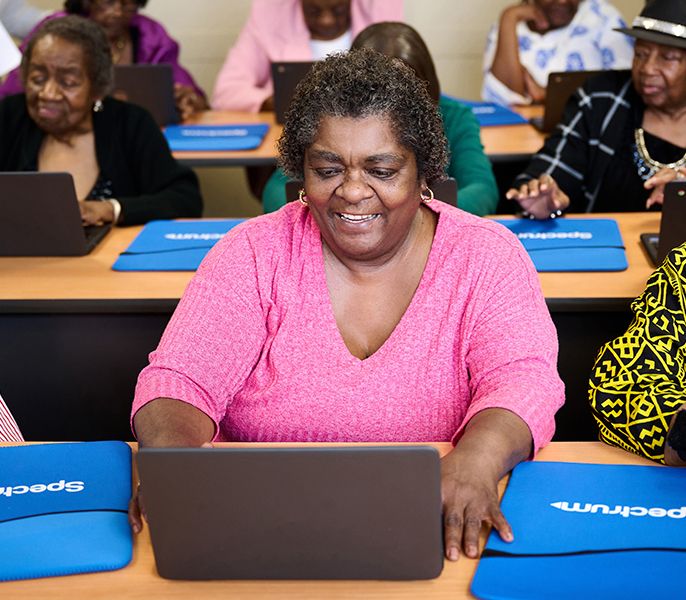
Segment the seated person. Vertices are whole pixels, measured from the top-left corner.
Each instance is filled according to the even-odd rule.
[[[686,465],[686,375],[686,244],[673,250],[650,278],[643,294],[631,304],[634,318],[627,331],[601,348],[591,374],[589,396],[593,414],[599,426],[599,436],[601,440],[655,461],[681,466]]]
[[[132,412],[133,429],[142,446],[200,446],[214,440],[318,442],[452,441],[456,446],[442,461],[446,556],[455,560],[461,547],[469,557],[477,556],[481,524],[492,524],[506,541],[513,539],[510,528],[498,507],[497,483],[506,472],[549,442],[554,430],[554,413],[563,401],[563,386],[556,371],[557,339],[533,265],[517,239],[503,227],[432,199],[429,183],[442,177],[449,157],[440,117],[425,85],[408,66],[368,48],[331,55],[314,66],[290,107],[279,147],[286,174],[305,183],[298,202],[238,225],[213,248],[190,283],[149,364],[139,376]],[[135,531],[142,525],[133,501],[131,518]]]
[[[23,442],[23,437],[11,413],[2,398],[0,396],[0,442]]]
[[[160,130],[149,113],[136,105],[125,103],[105,96],[112,83],[112,61],[109,44],[101,28],[91,21],[75,15],[47,21],[38,29],[26,47],[20,68],[26,92],[0,100],[0,171],[59,171],[72,173],[84,225],[112,222],[123,225],[141,224],[150,220],[201,216],[202,202],[195,173],[175,161]]]
[[[626,69],[631,64],[632,49],[630,41],[612,29],[625,26],[620,14],[607,0],[523,0],[506,8],[502,13],[498,24],[493,26],[489,34],[484,57],[484,80],[482,90],[482,99],[506,105],[536,103],[542,102],[545,98],[548,75],[552,72],[595,70]]]
[[[170,64],[173,70],[176,105],[182,118],[187,118],[197,111],[206,110],[208,106],[203,90],[196,84],[192,77],[179,63],[179,47],[176,41],[170,37],[162,25],[149,17],[139,14],[138,10],[147,4],[147,0],[65,0],[64,5],[65,10],[49,15],[47,19],[59,18],[69,14],[79,15],[92,20],[103,28],[110,46],[113,63],[118,65],[137,64]],[[0,97],[22,92],[22,83],[20,73],[14,70],[0,88]],[[22,51],[26,49],[27,40],[21,46]],[[27,39],[35,33],[31,32]]]
[[[480,138],[480,127],[471,110],[454,99],[440,95],[440,88],[432,58],[421,36],[411,26],[398,22],[385,22],[371,25],[358,34],[352,44],[352,48],[368,47],[393,57],[400,58],[413,69],[418,76],[428,83],[428,89],[434,103],[438,105],[443,121],[443,129],[449,144],[450,158],[447,174],[457,181],[459,208],[481,216],[494,213],[498,202],[498,191],[490,162],[484,153]],[[279,169],[268,182],[263,193],[264,212],[269,212],[286,204],[285,184],[286,178]]]
[[[397,21],[403,18],[403,0],[281,0],[253,0],[250,15],[237,40],[229,52],[216,81],[212,99],[212,108],[217,109],[253,112],[273,110],[273,89],[271,77],[271,63],[277,61],[307,61],[320,60],[332,52],[348,50],[355,35],[371,23],[383,21]]]
[[[678,32],[686,26],[686,4],[681,0],[652,0],[633,22],[633,28],[620,30],[636,39],[632,70],[604,73],[588,81],[568,102],[562,122],[506,194],[508,199],[516,200],[530,217],[541,219],[557,216],[566,209],[572,212],[625,212],[661,208],[665,183],[685,174],[686,160],[686,39]],[[652,27],[654,19],[663,23],[659,30]]]

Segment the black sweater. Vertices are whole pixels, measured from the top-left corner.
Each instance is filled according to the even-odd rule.
[[[101,179],[112,181],[113,198],[119,200],[122,210],[119,224],[128,225],[141,224],[153,219],[165,219],[202,216],[202,202],[197,179],[192,170],[179,164],[172,156],[164,136],[147,111],[135,105],[108,98],[103,101],[104,110],[93,114],[93,126],[97,160]],[[28,115],[25,94],[20,94],[0,100],[0,171],[37,171],[38,155],[45,134]]]

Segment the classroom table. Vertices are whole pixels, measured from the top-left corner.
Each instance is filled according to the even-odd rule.
[[[456,600],[473,598],[468,589],[479,560],[462,557],[456,562],[446,562],[442,573],[437,579],[422,581],[282,581],[258,581],[254,580],[189,582],[165,580],[157,576],[147,526],[135,539],[133,560],[130,565],[119,571],[0,583],[0,595],[4,598],[45,598],[71,600],[106,598],[129,599],[147,599],[192,598],[196,600],[233,598],[252,599],[270,597],[284,600],[331,599],[399,599]],[[580,462],[600,464],[618,464],[651,465],[649,461],[615,448],[611,448],[598,442],[555,442],[542,450],[536,460],[563,462]],[[443,454],[449,450],[449,444],[434,444]],[[502,493],[507,481],[503,480],[500,487]]]
[[[192,167],[214,167],[275,165],[278,152],[276,143],[282,132],[282,126],[275,122],[274,113],[264,112],[256,114],[232,111],[205,111],[190,118],[183,124],[216,125],[263,123],[270,125],[268,133],[260,146],[254,150],[205,152],[201,151],[179,151],[172,153],[181,162]],[[482,142],[486,153],[493,163],[497,163],[526,160],[541,147],[545,136],[528,123],[518,125],[485,127],[481,129]],[[527,118],[540,114],[542,107],[517,107],[517,111]]]
[[[0,329],[3,333],[0,349],[0,392],[14,413],[28,439],[130,439],[128,416],[137,375],[147,362],[147,354],[153,350],[192,273],[124,273],[111,271],[110,266],[139,232],[141,227],[115,228],[89,256],[74,258],[0,258]],[[611,215],[594,214],[587,218],[616,217],[627,248],[628,271],[612,273],[542,273],[539,278],[560,339],[559,370],[567,388],[567,405],[559,412],[557,440],[594,439],[595,427],[586,406],[588,375],[599,345],[622,333],[630,321],[629,302],[640,294],[652,269],[638,239],[641,232],[659,231],[659,213],[630,213]]]

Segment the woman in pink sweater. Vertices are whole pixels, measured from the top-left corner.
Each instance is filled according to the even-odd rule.
[[[406,65],[367,49],[332,56],[317,64],[297,90],[280,143],[281,165],[290,177],[305,179],[300,201],[234,228],[209,254],[186,291],[159,344],[139,378],[132,413],[134,431],[143,446],[199,446],[214,440],[328,442],[361,441],[452,441],[455,447],[442,461],[446,556],[455,560],[460,550],[476,557],[481,524],[492,524],[507,541],[513,535],[498,506],[497,483],[506,472],[551,440],[555,413],[563,401],[563,386],[556,372],[557,340],[534,269],[521,244],[504,228],[435,200],[428,184],[443,177],[448,155],[440,117],[425,88]],[[141,521],[134,508],[131,523],[139,530]]]

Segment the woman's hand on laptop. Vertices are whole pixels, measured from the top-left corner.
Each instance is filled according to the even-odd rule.
[[[664,198],[664,188],[667,183],[676,180],[682,180],[686,178],[686,168],[682,167],[677,169],[671,168],[664,168],[645,181],[644,188],[652,191],[646,203],[646,209],[651,208],[654,204],[662,205]]]
[[[493,526],[504,541],[509,542],[514,539],[511,527],[501,512],[498,489],[499,480],[517,464],[531,455],[532,439],[529,428],[521,418],[506,409],[491,408],[481,411],[469,421],[462,436],[453,450],[442,459],[441,468],[445,553],[448,560],[457,560],[461,552],[471,559],[479,555],[479,542],[483,526]]]
[[[114,221],[114,208],[110,202],[102,201],[80,201],[79,206],[83,225],[87,226],[96,225],[100,225]]]
[[[543,220],[560,216],[570,203],[569,197],[559,187],[555,180],[549,174],[543,174],[539,178],[530,180],[522,184],[519,189],[511,188],[506,193],[506,199],[518,201],[523,210],[523,216],[535,219]]]

